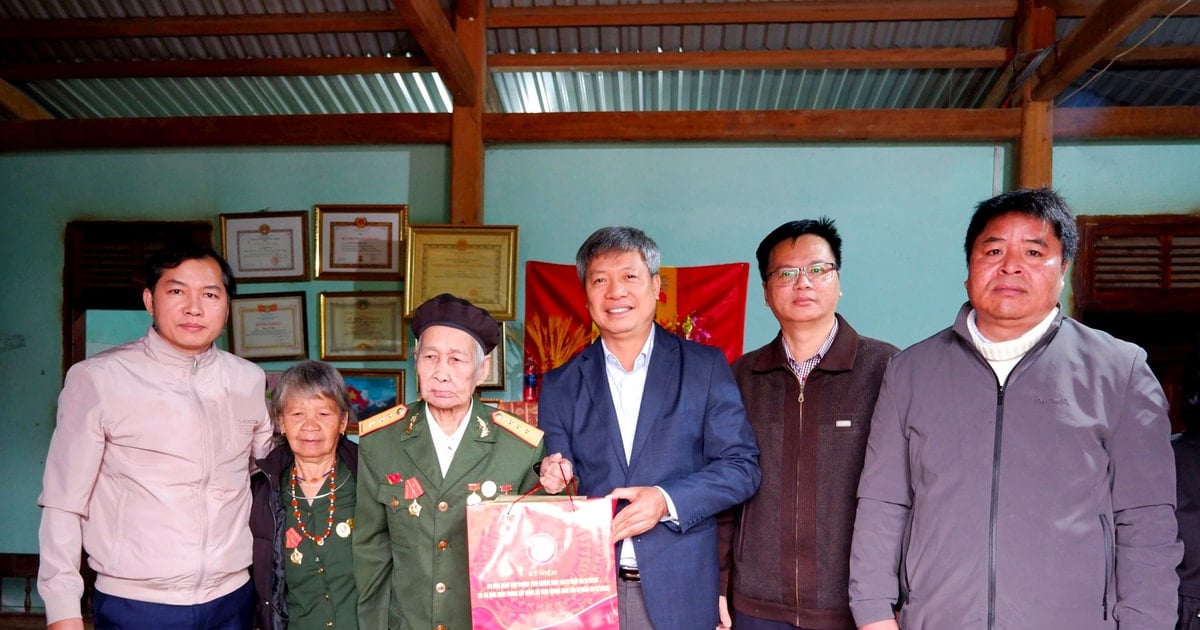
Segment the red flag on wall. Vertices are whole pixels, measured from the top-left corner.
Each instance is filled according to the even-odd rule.
[[[690,267],[661,267],[662,287],[657,306],[657,321],[668,331],[703,344],[720,348],[730,362],[742,355],[749,263],[726,264]],[[586,297],[574,265],[528,261],[526,267],[525,350],[525,363],[540,374],[563,364],[599,336],[586,310]]]

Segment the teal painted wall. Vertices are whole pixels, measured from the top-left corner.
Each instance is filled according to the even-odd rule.
[[[495,146],[486,151],[486,222],[521,225],[520,259],[571,263],[577,246],[595,227],[629,223],[643,228],[660,243],[666,265],[692,265],[751,260],[760,238],[784,220],[826,214],[836,218],[845,241],[842,312],[863,333],[906,346],[947,325],[964,296],[963,233],[973,205],[1006,185],[993,179],[999,154],[1002,175],[1009,151],[988,145],[583,145]],[[0,155],[0,270],[0,416],[7,439],[0,441],[0,471],[9,482],[3,495],[10,514],[0,532],[0,552],[35,552],[40,478],[60,387],[62,234],[68,219],[216,219],[220,213],[308,209],[318,203],[409,203],[413,223],[441,223],[448,217],[448,152],[443,146],[326,149],[84,152]],[[1200,211],[1200,143],[1084,144],[1058,146],[1054,155],[1057,186],[1081,214]],[[747,309],[746,349],[768,342],[777,330],[753,273]],[[387,283],[311,282],[302,285],[309,294],[310,355],[316,356],[316,295],[321,291],[390,289]],[[295,284],[245,284],[242,294],[298,290]],[[104,323],[103,330],[120,337],[123,324]],[[408,369],[408,398],[414,397],[415,375]],[[133,324],[131,336],[141,335],[148,321]],[[409,368],[408,362],[369,367]],[[264,363],[266,369],[279,369],[287,364]],[[523,286],[517,300],[523,312]]]

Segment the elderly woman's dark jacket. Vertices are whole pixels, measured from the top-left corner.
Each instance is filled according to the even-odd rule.
[[[257,463],[258,469],[251,477],[252,507],[250,517],[250,526],[253,537],[253,562],[251,570],[256,592],[255,627],[261,630],[284,630],[287,626],[287,595],[285,586],[284,545],[284,506],[281,497],[281,483],[294,464],[293,451],[283,442]],[[336,445],[336,455],[357,477],[358,461],[358,445],[343,436]]]

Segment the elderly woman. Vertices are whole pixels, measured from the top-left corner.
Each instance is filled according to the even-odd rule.
[[[411,325],[418,342],[414,355],[421,400],[361,422],[362,467],[358,485],[361,499],[354,538],[355,571],[360,591],[360,623],[365,629],[428,628],[466,629],[472,627],[467,554],[466,505],[507,491],[519,495],[540,484],[535,468],[543,462],[542,432],[518,419],[481,403],[473,394],[490,369],[489,353],[501,342],[498,323],[487,312],[458,297],[443,293],[416,308]],[[560,491],[565,482],[548,477],[540,482],[551,491]]]
[[[354,522],[358,447],[344,436],[351,413],[349,392],[340,374],[328,364],[306,360],[286,370],[277,381],[269,407],[270,415],[281,435],[278,446],[258,463],[259,470],[251,477],[253,500],[251,522],[254,544],[252,572],[257,593],[256,627],[263,630],[321,628],[357,628],[357,592],[354,583],[351,538]]]

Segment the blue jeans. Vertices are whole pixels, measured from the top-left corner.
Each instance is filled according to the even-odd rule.
[[[96,591],[93,598],[94,625],[97,630],[252,630],[255,594],[252,582],[248,580],[246,584],[229,594],[208,602],[192,605],[172,605],[146,602],[109,595]]]

